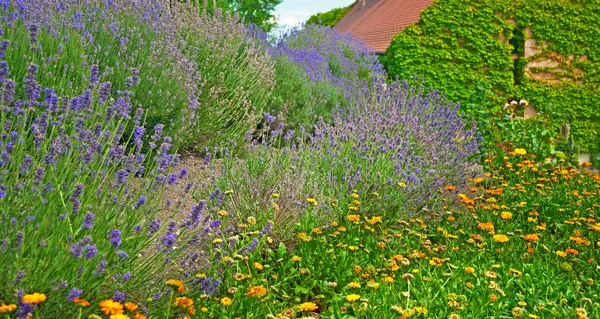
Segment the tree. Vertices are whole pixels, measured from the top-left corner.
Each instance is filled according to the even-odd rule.
[[[242,17],[243,17],[246,23],[252,23],[263,28],[264,32],[269,32],[275,25],[275,16],[272,14],[276,6],[280,4],[283,0],[221,0],[218,2],[224,2],[228,5],[225,8],[237,13]]]
[[[352,8],[356,2],[346,7],[336,8],[326,12],[320,13],[313,15],[307,20],[306,24],[318,24],[331,27],[334,27],[336,23],[342,19]]]

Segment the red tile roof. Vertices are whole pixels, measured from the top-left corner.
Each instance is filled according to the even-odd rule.
[[[350,12],[335,25],[335,28],[343,32],[348,31],[361,38],[368,46],[372,46],[376,52],[384,52],[390,44],[393,37],[406,27],[411,24],[418,22],[420,18],[420,13],[427,7],[433,3],[433,0],[358,0]]]

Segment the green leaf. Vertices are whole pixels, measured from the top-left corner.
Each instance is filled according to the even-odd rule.
[[[295,293],[301,295],[305,295],[309,293],[309,290],[301,286],[296,286],[295,289]]]
[[[277,251],[277,258],[283,258],[285,256],[287,249],[285,245],[281,242],[280,241]]]

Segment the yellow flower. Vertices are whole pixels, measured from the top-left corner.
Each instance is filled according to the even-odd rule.
[[[31,294],[27,294],[22,297],[22,301],[25,303],[32,304],[37,304],[45,301],[47,298],[45,294],[35,293]]]
[[[296,255],[294,255],[291,259],[294,261],[299,262],[303,259],[302,258]]]
[[[346,285],[350,288],[361,288],[361,284],[356,282],[351,282]]]
[[[10,313],[16,310],[17,309],[17,305],[15,304],[9,304],[7,305],[3,303],[0,306],[0,314],[6,313]]]
[[[518,276],[521,276],[522,274],[522,272],[511,268],[509,270],[509,274],[514,274]]]
[[[232,304],[232,300],[230,298],[226,297],[225,297],[221,299],[220,302],[223,306],[227,306],[226,307],[231,305]]]
[[[428,310],[424,307],[416,307],[412,309],[417,313],[427,314],[428,312]]]
[[[381,280],[384,282],[388,283],[392,283],[394,282],[394,278],[393,278],[389,276],[385,277]]]
[[[261,264],[257,262],[255,262],[254,261],[253,266],[256,270],[263,270],[264,268],[265,267]]]
[[[306,199],[309,204],[316,205],[317,203],[316,199],[312,198],[308,198]]]
[[[525,149],[521,148],[516,148],[514,151],[515,154],[520,155],[526,155],[527,153]]]
[[[472,267],[465,267],[464,270],[466,273],[473,274],[475,271],[476,270]]]
[[[114,314],[109,317],[109,319],[130,319],[130,317],[126,315],[122,314]]]
[[[510,212],[502,212],[501,215],[501,219],[505,220],[509,220],[512,219],[512,213]]]
[[[509,239],[506,235],[500,234],[498,234],[493,236],[494,241],[502,243],[508,242],[509,240]]]
[[[361,296],[357,294],[350,294],[346,296],[346,300],[349,302],[353,302],[359,299],[360,299]]]
[[[567,253],[563,251],[559,250],[555,252],[558,256],[563,257],[567,256]]]
[[[354,251],[356,251],[360,248],[357,246],[349,246],[349,248],[348,246],[349,250]]]
[[[279,194],[277,193],[273,193],[272,196],[273,197],[275,198],[279,197]]]
[[[381,223],[382,219],[382,216],[376,216],[372,218],[367,221],[372,225],[374,225],[378,223]]]
[[[99,304],[101,308],[101,311],[106,315],[122,314],[123,312],[123,306],[121,303],[114,301],[111,299],[102,300]]]
[[[400,188],[405,188],[407,185],[406,184],[402,182],[398,182],[398,186],[402,187]]]
[[[318,307],[315,303],[311,302],[305,302],[300,305],[300,307],[302,310],[303,311],[314,311],[318,309]]]

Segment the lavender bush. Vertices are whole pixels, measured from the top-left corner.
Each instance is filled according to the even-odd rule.
[[[348,97],[349,108],[336,110],[332,115],[332,123],[321,121],[315,124],[311,135],[301,127],[299,131],[285,130],[283,122],[253,141],[249,138],[248,154],[243,160],[227,157],[212,170],[222,172],[213,178],[215,187],[235,190],[232,201],[225,204],[238,210],[237,222],[242,223],[250,215],[260,211],[267,212],[263,218],[276,220],[275,238],[290,240],[296,223],[317,227],[325,224],[359,204],[348,201],[353,190],[380,198],[377,202],[382,211],[392,212],[396,217],[409,216],[425,217],[425,211],[435,211],[441,207],[441,190],[445,185],[462,186],[472,172],[478,141],[475,135],[474,123],[466,123],[457,112],[458,105],[449,103],[438,91],[423,95],[423,89],[408,86],[406,82],[396,82],[389,84],[379,82],[372,86],[365,84]],[[275,117],[265,113],[265,122],[276,122]]]
[[[277,84],[273,93],[273,100],[271,106],[271,113],[285,120],[288,125],[293,127],[298,123],[302,123],[310,127],[321,117],[329,120],[331,112],[337,107],[347,108],[345,94],[353,91],[360,81],[372,82],[373,78],[382,78],[384,74],[383,68],[374,52],[358,39],[348,33],[343,34],[335,29],[318,25],[310,24],[300,28],[296,28],[283,35],[269,50],[274,59],[277,78]]]
[[[78,309],[72,305],[73,298],[83,298],[95,304],[108,295],[145,305],[149,297],[158,300],[153,311],[159,312],[168,305],[169,288],[162,285],[169,275],[185,279],[191,288],[190,297],[213,293],[219,288],[217,277],[194,278],[196,272],[214,269],[213,274],[219,277],[219,272],[201,252],[213,239],[232,233],[234,228],[226,229],[212,209],[216,205],[211,200],[198,202],[191,212],[182,212],[177,201],[161,197],[164,191],[186,181],[187,170],[178,167],[179,157],[174,152],[174,145],[181,145],[193,136],[200,137],[205,133],[202,123],[183,115],[212,116],[214,121],[223,120],[233,121],[234,115],[206,110],[190,113],[194,109],[183,100],[192,89],[200,96],[199,87],[192,88],[186,78],[186,63],[197,66],[194,61],[174,58],[184,48],[192,50],[194,39],[177,48],[166,44],[168,29],[184,41],[184,29],[172,29],[162,18],[165,14],[157,3],[126,1],[87,2],[21,1],[0,3],[3,18],[0,60],[0,259],[4,268],[0,275],[0,298],[2,302],[18,304],[17,318],[29,318],[32,313],[41,318],[76,317]],[[257,53],[249,43],[244,51],[238,47],[222,49],[221,54],[235,49],[240,60],[219,56],[229,63],[245,61],[236,66],[235,79],[251,79],[257,84],[260,80],[250,69],[260,69],[258,57],[268,55]],[[37,306],[23,302],[23,295],[32,292],[45,293],[49,299],[42,305]],[[249,234],[229,245],[228,249],[237,251],[251,245],[260,236]],[[235,138],[235,131],[250,124],[241,122],[220,125]],[[246,105],[261,88],[244,93],[244,87],[235,87]],[[215,17],[214,23],[228,23],[242,32],[243,28],[231,18]],[[225,89],[211,86],[216,80],[203,86],[211,94],[224,94]],[[165,114],[173,114],[173,122],[158,123]],[[178,142],[166,134],[181,128]],[[218,258],[230,250],[219,250]],[[188,196],[191,185],[181,195]]]
[[[273,70],[269,55],[255,45],[256,40],[249,38],[250,31],[234,17],[217,14],[210,16],[193,14],[186,4],[176,4],[170,9],[164,8],[162,1],[142,1],[128,0],[110,1],[88,0],[84,1],[72,0],[58,2],[47,0],[5,1],[1,9],[4,23],[3,47],[4,59],[16,70],[26,70],[29,62],[40,66],[38,81],[44,86],[55,88],[60,95],[80,92],[87,84],[81,79],[91,77],[99,83],[109,82],[114,86],[103,88],[108,90],[133,92],[146,112],[147,132],[153,134],[154,125],[162,123],[166,134],[174,137],[173,143],[176,148],[218,144],[224,138],[242,140],[246,131],[255,127],[257,116],[263,113],[273,84]],[[130,125],[125,128],[129,133],[134,127]]]

